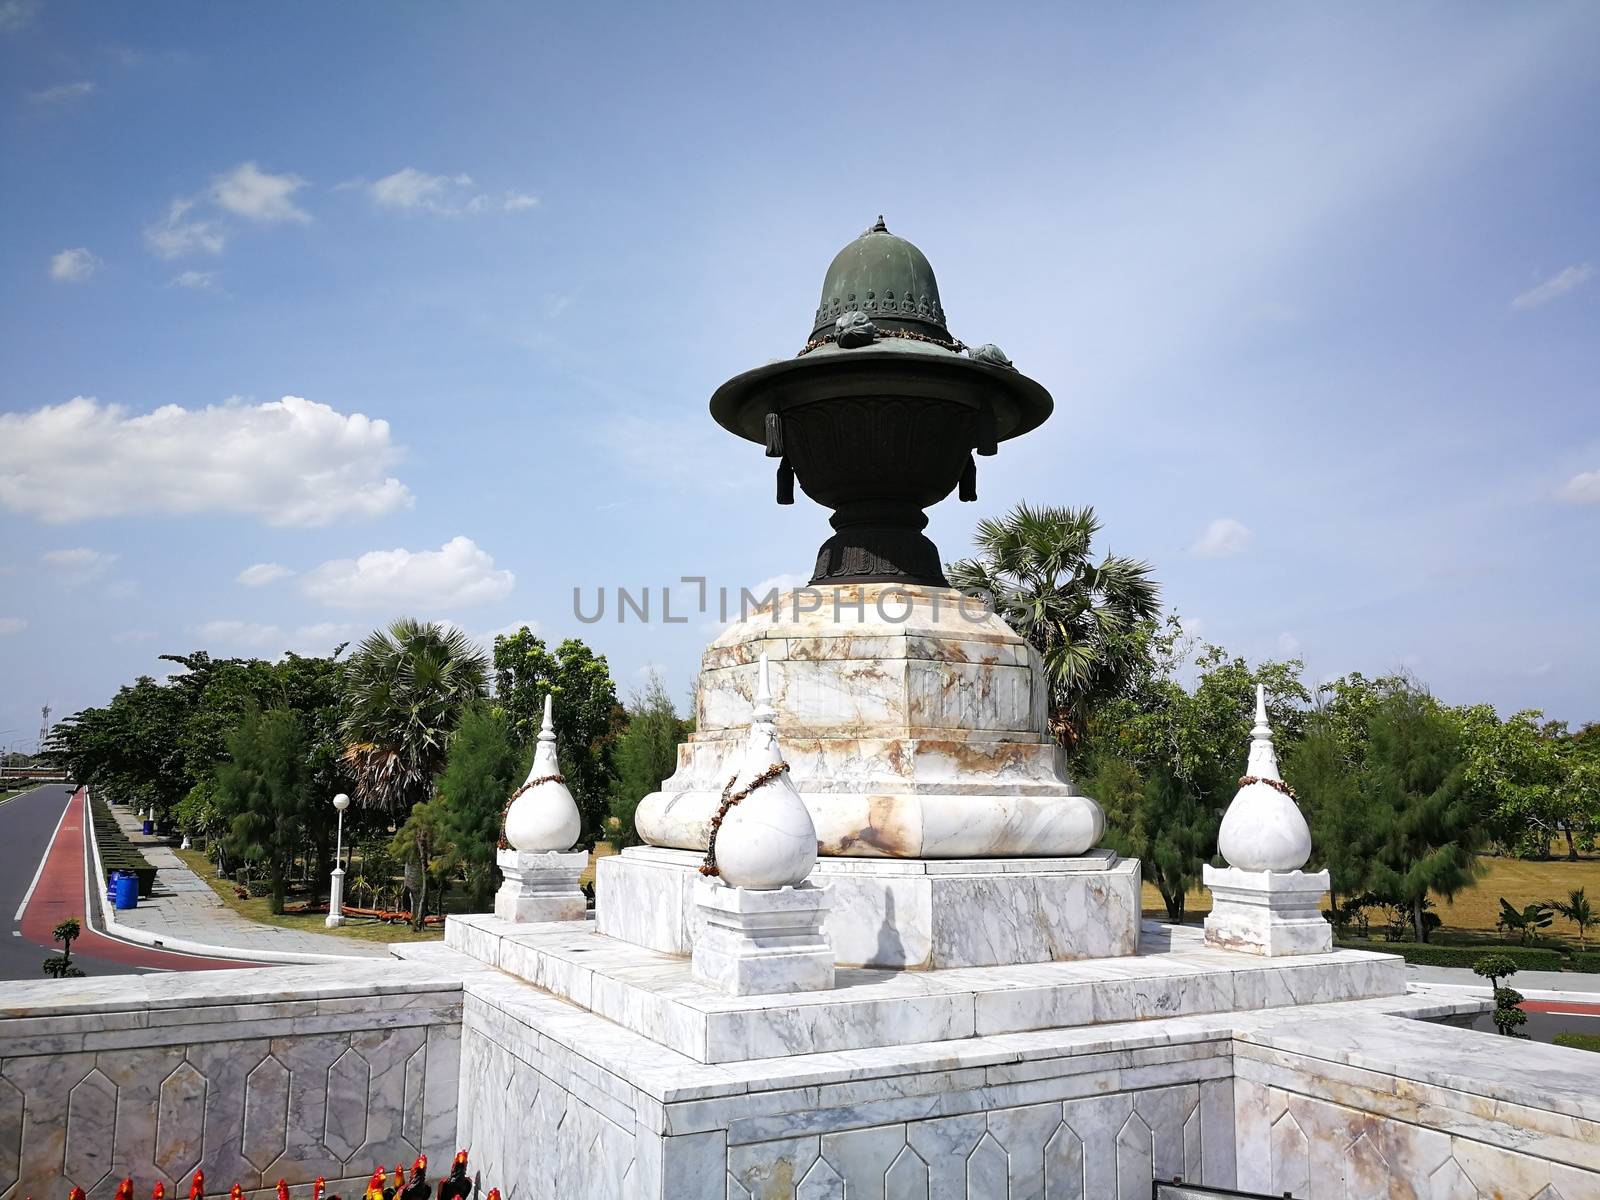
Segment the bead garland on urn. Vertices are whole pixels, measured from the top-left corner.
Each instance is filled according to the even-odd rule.
[[[1219,850],[1230,866],[1222,870],[1205,863],[1202,873],[1204,884],[1212,892],[1213,906],[1205,922],[1205,941],[1213,947],[1266,956],[1317,954],[1332,950],[1332,928],[1320,913],[1321,898],[1329,884],[1328,872],[1302,872],[1312,849],[1310,830],[1288,786],[1281,780],[1266,711],[1264,687],[1258,685],[1256,715],[1246,772],[1219,829]]]
[[[811,815],[789,777],[778,742],[767,654],[760,656],[758,683],[750,729],[738,771],[728,788],[730,797],[753,787],[746,798],[726,809],[714,826],[709,852],[707,874],[715,873],[729,886],[757,890],[770,890],[802,884],[818,861],[817,833]]]
[[[1258,684],[1256,714],[1246,774],[1219,828],[1219,852],[1231,866],[1248,871],[1294,871],[1306,865],[1312,849],[1310,830],[1293,797],[1281,779],[1266,710],[1264,686]]]
[[[526,781],[514,794],[506,810],[497,862],[504,879],[495,899],[495,916],[515,922],[540,922],[584,919],[588,903],[577,881],[588,865],[588,851],[572,849],[581,830],[581,820],[574,800],[561,775],[557,757],[552,695],[547,694],[533,761]]]
[[[695,900],[705,925],[692,951],[692,973],[697,979],[737,995],[783,993],[830,989],[834,984],[834,953],[822,929],[831,900],[828,890],[804,882],[819,858],[816,830],[807,807],[790,780],[778,741],[767,654],[762,653],[750,730],[736,772],[725,787],[723,805],[714,819],[702,874],[696,885]]]

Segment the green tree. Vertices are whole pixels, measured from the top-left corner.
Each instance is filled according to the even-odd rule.
[[[1370,861],[1376,842],[1373,820],[1355,770],[1333,723],[1324,712],[1312,715],[1305,735],[1284,758],[1284,776],[1297,792],[1301,808],[1312,831],[1314,865],[1328,871],[1331,908],[1335,914],[1346,914],[1350,902],[1368,890]]]
[[[1539,902],[1530,903],[1519,910],[1511,904],[1503,897],[1499,898],[1500,912],[1496,926],[1508,933],[1516,932],[1522,945],[1528,945],[1540,930],[1547,928],[1553,923],[1555,913],[1546,905]]]
[[[628,707],[627,724],[616,743],[615,758],[617,777],[613,787],[611,814],[617,825],[615,838],[619,847],[637,844],[639,839],[634,826],[634,815],[640,801],[647,795],[659,789],[663,781],[675,772],[677,765],[677,748],[688,736],[692,723],[680,718],[659,674],[652,670],[643,688],[635,692]]]
[[[544,694],[554,694],[558,758],[562,774],[577,804],[582,821],[580,844],[592,844],[601,834],[616,775],[614,763],[615,742],[625,719],[605,657],[596,654],[579,639],[564,639],[552,653],[543,640],[524,627],[514,634],[497,636],[494,643],[495,697],[510,721],[513,738],[519,748],[530,753],[542,720]]]
[[[43,964],[43,970],[47,974],[57,978],[74,977],[84,977],[85,973],[71,962],[71,943],[81,935],[81,927],[77,918],[68,918],[57,925],[52,932],[52,939],[62,944],[63,949],[61,955],[48,957]]]
[[[406,820],[396,832],[390,844],[392,853],[408,857],[407,886],[412,892],[411,926],[420,931],[424,926],[427,913],[429,880],[441,874],[436,870],[435,857],[449,854],[451,849],[447,821],[441,804],[436,800],[414,804]]]
[[[306,736],[299,717],[285,708],[247,714],[227,742],[230,759],[216,770],[216,800],[228,824],[227,841],[237,858],[263,866],[271,885],[271,912],[282,914],[287,882],[295,860],[304,846],[306,810],[311,801]]]
[[[1483,839],[1480,805],[1466,778],[1467,769],[1457,724],[1424,691],[1405,685],[1385,695],[1369,716],[1366,759],[1361,780],[1378,837],[1371,875],[1373,890],[1386,900],[1408,909],[1417,941],[1426,942],[1428,930],[1423,911],[1430,892],[1450,899],[1479,875],[1478,851]]]
[[[465,633],[455,628],[403,618],[363,639],[349,662],[344,675],[345,705],[339,729],[344,745],[344,761],[354,781],[357,799],[364,805],[403,819],[414,805],[428,801],[446,762],[448,742],[468,707],[486,694],[487,662]]]
[[[441,831],[464,868],[472,911],[486,911],[491,904],[498,881],[496,854],[505,805],[528,768],[525,756],[516,749],[510,735],[509,722],[502,710],[480,702],[467,709],[451,741],[447,765],[438,780],[435,805],[439,810]]]
[[[950,564],[946,571],[954,587],[969,593],[981,592],[993,597],[997,613],[1039,651],[1050,680],[1051,726],[1059,741],[1071,748],[1081,739],[1095,710],[1108,699],[1125,695],[1149,661],[1148,639],[1159,609],[1159,590],[1145,561],[1108,554],[1094,562],[1091,542],[1102,527],[1092,508],[1035,507],[1023,503],[1001,518],[981,520],[975,535],[979,556]]]
[[[1545,725],[1538,710],[1523,710],[1501,723],[1491,705],[1483,704],[1448,710],[1460,726],[1468,786],[1481,795],[1485,808],[1486,829],[1495,842],[1524,857],[1547,858],[1550,840],[1561,829],[1569,802],[1569,761],[1562,751],[1563,725]]]
[[[1141,855],[1145,877],[1156,886],[1164,901],[1169,920],[1181,924],[1185,916],[1187,893],[1201,883],[1201,866],[1215,856],[1220,815],[1214,806],[1205,801],[1192,782],[1181,778],[1163,765],[1147,779],[1142,813],[1145,837]]]

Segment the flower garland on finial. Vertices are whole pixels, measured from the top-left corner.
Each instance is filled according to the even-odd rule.
[[[523,794],[545,783],[565,783],[564,775],[552,774],[530,779],[514,792],[503,807],[497,849],[504,850],[511,848],[506,835],[506,828],[510,807]]]
[[[788,763],[781,761],[770,766],[752,780],[749,785],[737,792],[732,791],[738,776],[731,777],[723,790],[720,807],[710,822],[705,859],[698,872],[707,876],[720,876],[720,870],[716,861],[715,849],[717,834],[728,812],[755,791],[789,770]]]

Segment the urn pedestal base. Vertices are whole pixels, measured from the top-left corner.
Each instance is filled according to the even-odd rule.
[[[1128,956],[1137,953],[1140,933],[1140,864],[1103,849],[1073,858],[933,860],[823,858],[806,881],[829,892],[830,902],[823,927],[837,965],[922,970]],[[640,846],[596,863],[596,931],[647,949],[684,957],[695,951],[707,922],[697,902],[702,854]]]
[[[829,889],[807,885],[765,891],[730,887],[703,876],[695,886],[696,904],[705,926],[693,949],[692,974],[696,979],[736,996],[831,990],[835,979],[834,955],[822,927],[830,902]]]
[[[578,881],[588,863],[589,853],[583,850],[530,853],[508,849],[497,851],[497,863],[504,877],[502,885],[495,897],[495,917],[514,922],[544,922],[581,920],[586,916],[587,903]]]
[[[1212,892],[1213,908],[1205,923],[1205,942],[1215,948],[1272,957],[1329,953],[1332,949],[1332,927],[1321,915],[1321,899],[1329,884],[1328,872],[1276,871],[1246,871],[1235,868],[1217,869],[1208,864],[1203,867],[1203,883]]]

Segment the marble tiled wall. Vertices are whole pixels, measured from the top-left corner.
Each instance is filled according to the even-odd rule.
[[[376,1163],[410,1162],[420,1151],[446,1164],[455,1147],[455,1107],[459,1084],[461,983],[397,983],[395,962],[357,968],[291,967],[257,971],[99,979],[76,985],[10,984],[0,1019],[0,1198],[58,1195],[77,1184],[94,1200],[112,1195],[120,1178],[131,1175],[144,1196],[158,1179],[181,1196],[194,1169],[203,1168],[214,1192],[238,1182],[247,1192],[271,1189],[279,1178],[300,1186],[317,1177],[364,1179]],[[36,996],[67,1002],[27,1004]]]
[[[1578,1114],[1593,1108],[1600,1094],[1580,1052],[1499,1040],[1490,1035],[1417,1024],[1400,1032],[1375,1021],[1353,1035],[1374,1052],[1392,1051],[1401,1074],[1352,1063],[1343,1054],[1307,1053],[1284,1045],[1301,1039],[1280,1037],[1236,1042],[1234,1088],[1238,1137],[1238,1187],[1310,1200],[1600,1200],[1600,1123]],[[1509,1082],[1519,1077],[1529,1090],[1524,1103],[1486,1094],[1478,1082],[1486,1075]]]

